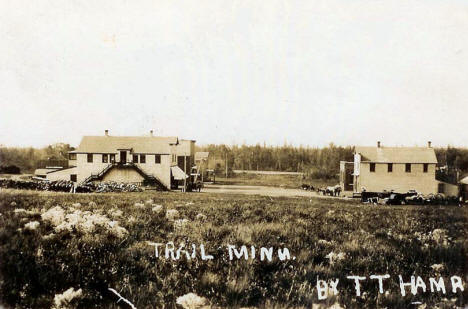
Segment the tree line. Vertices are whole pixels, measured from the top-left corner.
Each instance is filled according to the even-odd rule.
[[[255,170],[303,172],[307,178],[318,179],[337,179],[339,172],[339,161],[353,161],[354,147],[348,146],[337,146],[331,143],[327,146],[322,148],[285,145],[281,146],[251,145],[236,145],[230,146],[213,144],[197,147],[197,151],[206,151],[210,152],[211,167],[220,174],[224,173],[227,163],[229,172],[235,169],[244,170]],[[445,148],[440,147],[435,149],[439,167],[443,167],[442,172],[449,175],[450,179],[468,173],[468,149],[449,146]]]
[[[312,178],[323,179],[327,179],[336,178],[339,172],[339,161],[353,161],[353,147],[347,147],[337,146],[333,144],[322,148],[285,145],[281,146],[269,146],[257,144],[253,146],[247,145],[235,145],[231,146],[210,144],[205,146],[198,147],[198,151],[206,151],[210,152],[210,156],[211,168],[214,168],[216,172],[221,173],[225,171],[227,161],[228,171],[237,169],[244,170],[280,171],[301,172]]]
[[[228,146],[223,144],[217,145],[213,144],[202,146],[197,146],[197,151],[210,151],[210,168],[214,169],[219,173],[225,173],[227,161],[228,173],[235,169],[244,170],[256,170],[302,172],[308,177],[318,179],[331,179],[336,178],[339,172],[339,161],[353,161],[353,154],[354,148],[350,146],[343,147],[331,143],[325,147],[294,146],[290,145],[276,146],[258,145],[236,145]],[[41,148],[28,147],[24,148],[12,147],[0,147],[0,167],[17,166],[24,173],[32,173],[36,168],[44,167],[45,162],[68,160],[68,151],[75,149],[68,144],[58,143]],[[460,174],[468,173],[468,149],[449,146],[445,148],[434,148],[440,167],[445,166],[447,171],[456,172]]]
[[[75,149],[68,144],[60,143],[56,143],[42,148],[24,147],[0,147],[0,169],[7,167],[18,167],[22,173],[32,173],[36,168],[45,167],[47,162],[60,162],[67,163],[68,157],[68,151]]]

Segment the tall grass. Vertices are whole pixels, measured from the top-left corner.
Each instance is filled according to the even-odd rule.
[[[238,195],[165,193],[75,194],[36,192],[4,191],[0,196],[0,301],[3,305],[21,308],[51,308],[55,296],[71,288],[83,290],[81,295],[69,303],[70,308],[116,308],[116,296],[108,288],[118,291],[138,308],[176,308],[176,297],[192,292],[206,298],[214,305],[224,307],[255,306],[265,308],[309,308],[315,304],[329,305],[336,302],[348,308],[406,308],[417,299],[431,306],[460,306],[467,302],[467,292],[443,295],[429,292],[401,297],[396,277],[416,275],[426,277],[438,275],[448,278],[452,275],[467,276],[468,221],[467,210],[455,207],[422,206],[388,207],[363,205],[349,201],[297,198],[276,198]],[[119,238],[103,225],[96,225],[92,233],[72,225],[59,231],[43,214],[58,205],[69,214],[75,210],[118,222],[128,233]],[[296,260],[266,262],[255,259],[230,261],[226,252],[226,244],[262,247],[289,248]],[[155,258],[154,247],[146,242],[204,244],[214,260],[184,259],[174,261]],[[365,281],[362,287],[366,294],[357,298],[353,284],[346,276],[355,274],[367,276],[386,273],[393,277],[388,282],[389,295],[381,295],[373,282]],[[340,295],[319,303],[316,286],[317,277],[323,279],[340,278]],[[175,209],[187,223],[179,226],[164,216],[168,209]],[[436,271],[431,265],[442,264]]]

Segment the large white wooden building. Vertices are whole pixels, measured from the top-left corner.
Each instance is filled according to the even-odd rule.
[[[152,130],[149,136],[111,136],[106,129],[104,136],[84,136],[76,150],[69,152],[69,168],[47,173],[46,178],[50,180],[70,180],[77,183],[93,181],[111,181],[140,184],[146,184],[158,186],[163,189],[170,189],[185,178],[189,180],[190,168],[194,164],[195,140],[183,140],[176,137],[167,137],[153,136]]]
[[[391,191],[403,193],[413,190],[424,194],[437,193],[439,183],[435,177],[437,161],[436,155],[434,150],[429,142],[427,147],[390,147],[382,146],[379,141],[376,147],[368,147],[356,146],[354,154],[354,162],[341,162],[340,174],[341,185],[344,191],[351,191],[358,193],[364,190],[368,192],[376,192]]]

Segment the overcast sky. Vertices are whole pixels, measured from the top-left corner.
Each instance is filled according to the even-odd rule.
[[[229,1],[212,0],[168,1],[18,1],[0,0],[0,144],[8,146],[43,146],[57,141],[77,145],[82,135],[101,135],[108,128],[111,135],[143,135],[153,128],[158,135],[195,139],[198,144],[217,143],[235,143],[281,145],[286,141],[295,145],[323,146],[331,142],[340,145],[374,145],[378,139],[385,145],[425,145],[428,139],[436,145],[468,146],[468,1],[402,0],[364,1],[356,0],[290,1],[263,0]]]

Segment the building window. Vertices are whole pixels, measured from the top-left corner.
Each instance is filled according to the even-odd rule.
[[[133,157],[133,163],[138,163],[138,155],[134,154]]]
[[[370,163],[370,172],[375,172],[375,170],[376,164],[374,163]]]
[[[115,162],[115,154],[111,154],[109,155],[110,157],[110,162],[113,163]]]
[[[146,155],[145,154],[141,154],[140,157],[140,163],[146,163]]]
[[[102,154],[102,163],[108,163],[108,154]]]
[[[388,171],[389,173],[393,172],[393,163],[388,163],[388,164],[387,168],[388,166]]]
[[[69,160],[76,160],[77,158],[77,157],[76,153],[69,153]]]
[[[88,163],[92,163],[93,161],[93,154],[88,153],[87,156],[87,161]]]
[[[156,154],[155,157],[155,162],[156,164],[160,164],[161,162],[161,155],[160,154]]]
[[[71,174],[70,177],[70,181],[75,182],[77,182],[77,175],[75,174]]]
[[[425,163],[423,165],[423,172],[426,173],[428,172],[428,165],[429,164]]]
[[[405,172],[410,173],[411,173],[411,164],[410,163],[406,163],[405,166]]]

